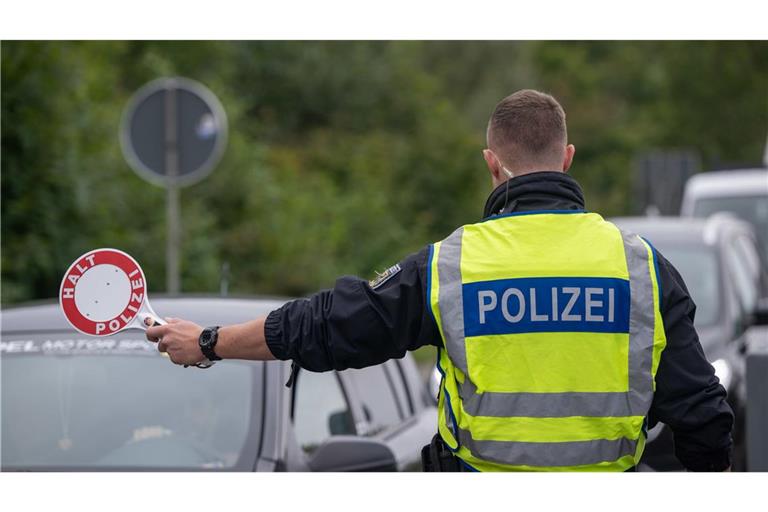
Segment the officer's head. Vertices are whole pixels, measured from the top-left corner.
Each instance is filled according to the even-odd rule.
[[[566,116],[562,107],[552,96],[538,91],[527,89],[518,91],[505,98],[497,104],[488,123],[487,134],[487,148],[483,152],[487,164],[492,176],[493,185],[497,186],[507,180],[510,175],[515,176],[542,171],[554,171],[567,172],[571,164],[576,148],[567,142]]]

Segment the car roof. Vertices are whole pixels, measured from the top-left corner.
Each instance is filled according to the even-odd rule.
[[[697,244],[714,245],[726,230],[737,230],[749,233],[752,229],[747,223],[730,214],[720,213],[705,219],[664,216],[646,217],[619,217],[608,219],[624,231],[635,233],[649,240],[652,244],[656,241],[662,242],[673,242],[679,244]]]
[[[204,296],[178,296],[174,297],[158,295],[151,298],[150,302],[157,314],[163,317],[174,317],[187,319],[202,325],[219,325],[244,322],[263,316],[284,304],[289,299],[281,298],[231,298]],[[4,309],[1,313],[2,331],[5,333],[17,331],[67,331],[72,329],[64,317],[56,300],[50,300],[42,303],[24,304]]]
[[[707,172],[694,175],[686,182],[685,195],[693,198],[712,197],[768,195],[768,169],[745,169]]]

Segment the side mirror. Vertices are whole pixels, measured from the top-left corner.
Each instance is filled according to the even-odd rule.
[[[378,440],[353,436],[332,436],[316,449],[308,463],[310,470],[319,472],[366,471],[375,471],[380,472],[397,470],[397,463],[394,453],[386,444]]]
[[[755,309],[751,315],[750,322],[748,322],[752,325],[768,325],[768,297],[763,297],[758,300],[756,304]]]

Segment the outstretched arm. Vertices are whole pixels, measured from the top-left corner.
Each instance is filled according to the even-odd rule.
[[[264,330],[265,316],[245,323],[224,326],[219,329],[218,341],[215,350],[216,354],[225,359],[269,360],[276,359],[268,347],[265,340]],[[193,322],[174,318],[167,318],[167,324],[148,328],[146,337],[151,341],[158,342],[158,351],[167,352],[170,358],[174,363],[192,365],[205,359],[199,347],[198,340],[203,328]]]
[[[215,352],[222,358],[265,360],[271,359],[292,360],[302,367],[312,371],[341,370],[348,368],[361,368],[404,356],[405,352],[427,344],[438,344],[441,338],[426,302],[426,272],[428,248],[404,259],[386,279],[372,285],[366,280],[350,276],[340,277],[332,289],[319,292],[307,298],[290,301],[264,318],[220,328]],[[148,328],[147,337],[152,341],[162,338],[158,345],[159,351],[167,351],[172,361],[178,364],[194,364],[204,359],[197,342],[203,327],[188,321],[170,318],[167,325]]]

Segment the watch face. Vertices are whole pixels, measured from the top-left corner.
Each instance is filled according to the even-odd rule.
[[[212,340],[212,333],[210,329],[205,329],[202,334],[201,339],[201,344],[205,346],[209,346],[211,344]]]

